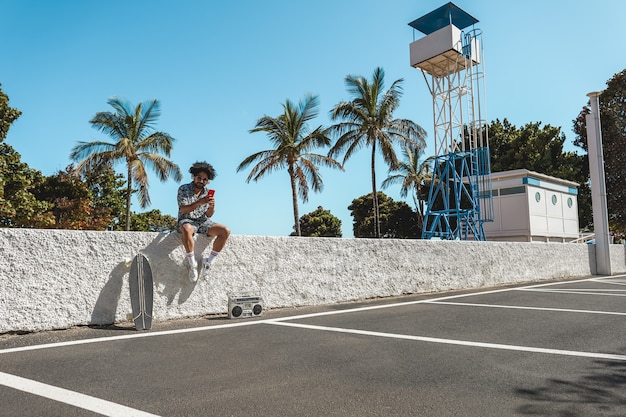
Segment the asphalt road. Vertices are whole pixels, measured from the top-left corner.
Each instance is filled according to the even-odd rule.
[[[626,275],[459,292],[409,296],[308,308],[267,310],[260,318],[230,320],[223,315],[154,324],[151,331],[137,332],[129,325],[0,336],[0,416],[232,416],[560,416],[577,417],[626,415]]]

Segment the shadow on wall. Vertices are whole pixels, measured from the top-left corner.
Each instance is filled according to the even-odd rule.
[[[91,317],[91,324],[110,324],[115,322],[115,317],[121,293],[125,275],[129,274],[130,262],[123,261],[118,264],[109,275],[109,279],[101,291],[94,307]]]
[[[597,272],[596,255],[595,257],[596,251],[596,247],[594,243],[594,245],[588,244],[590,245],[586,245],[587,247],[590,271],[593,273],[591,274],[596,274]]]
[[[186,268],[183,264],[185,253],[181,240],[181,235],[177,232],[164,232],[158,234],[147,246],[137,249],[136,253],[141,252],[148,258],[153,274],[155,293],[167,300],[167,305],[172,305],[176,299],[179,304],[184,304],[193,292],[196,286],[188,281]],[[124,284],[128,282],[128,276],[132,259],[125,259],[116,266],[111,272],[108,280],[102,289],[95,304],[91,317],[91,325],[113,324],[116,320],[116,314],[122,295],[122,291],[128,291]],[[205,235],[197,235],[195,251],[196,255],[203,253],[213,240]]]
[[[160,233],[156,238],[140,251],[145,254],[149,261],[153,272],[153,277],[155,288],[155,292],[167,300],[167,305],[171,305],[177,298],[179,304],[183,304],[189,297],[195,288],[195,284],[191,284],[188,280],[187,268],[183,264],[185,253],[181,240],[181,234],[177,232]],[[213,239],[204,235],[196,235],[195,254],[203,253]]]

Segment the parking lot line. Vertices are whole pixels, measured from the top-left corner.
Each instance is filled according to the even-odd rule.
[[[596,282],[604,283],[614,285],[620,285],[625,286],[626,282],[616,280],[617,276],[616,277],[612,277],[604,278],[606,277],[599,278],[595,278],[589,279],[589,281]],[[620,277],[625,277],[623,276],[622,276]]]
[[[626,316],[626,313],[620,312],[603,311],[593,310],[564,309],[557,308],[541,307],[518,306],[514,305],[503,305],[491,304],[469,303],[453,302],[439,301],[430,301],[424,303],[427,304],[450,305],[475,307],[494,308],[514,309],[525,310],[531,310],[555,312],[575,313],[590,314],[611,315]]]
[[[280,321],[275,321],[268,324],[307,329],[341,333],[398,339],[434,343],[465,346],[494,349],[556,355],[570,356],[600,359],[607,359],[621,361],[626,361],[626,355],[622,355],[579,351],[564,350],[524,346],[500,344],[459,340],[428,337],[390,333],[324,326],[296,323]]]
[[[11,388],[67,404],[107,416],[124,417],[160,417],[157,415],[145,412],[95,397],[28,379],[2,372],[0,372],[0,384]]]
[[[44,349],[50,348],[63,347],[96,343],[101,343],[122,340],[177,334],[195,332],[218,329],[246,326],[259,324],[261,321],[236,322],[225,324],[188,328],[172,330],[149,332],[96,338],[75,340],[63,342],[58,342],[36,345],[25,346],[14,348],[0,349],[0,354],[21,352]]]
[[[622,293],[608,292],[597,291],[593,289],[585,289],[587,290],[579,289],[574,290],[570,289],[547,289],[525,288],[516,289],[516,291],[538,292],[549,293],[568,294],[585,295],[599,295],[604,296],[625,297],[626,294]]]

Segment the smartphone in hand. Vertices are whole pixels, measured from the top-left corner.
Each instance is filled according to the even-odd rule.
[[[213,189],[209,189],[208,192],[208,196],[209,198],[213,198],[214,196],[215,190]]]

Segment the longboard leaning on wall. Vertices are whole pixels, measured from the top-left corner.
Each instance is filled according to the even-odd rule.
[[[153,302],[153,278],[151,268],[147,258],[142,253],[138,253],[133,260],[131,265],[129,279],[130,294],[133,319],[135,326],[137,330],[147,330],[151,328],[152,324]]]

